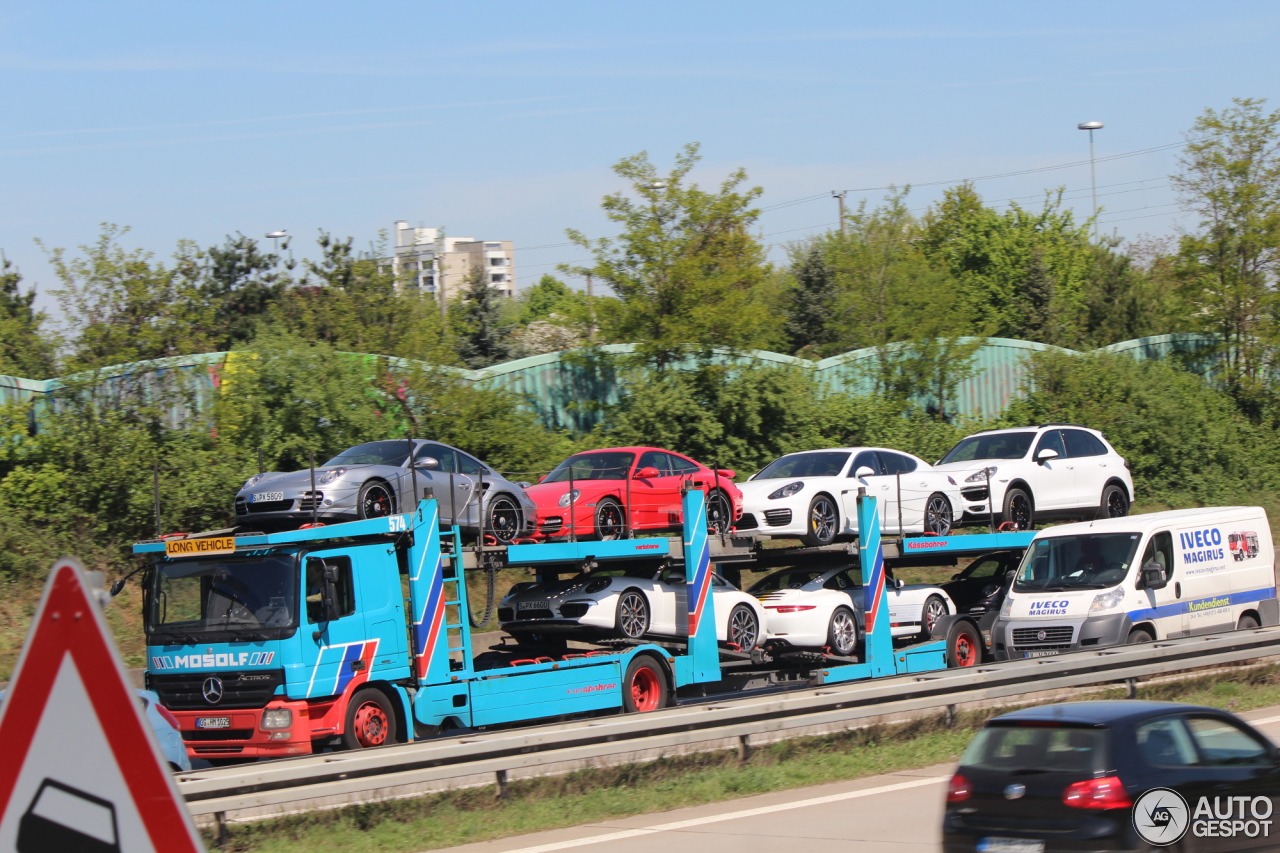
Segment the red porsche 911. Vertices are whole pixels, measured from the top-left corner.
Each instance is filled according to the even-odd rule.
[[[688,481],[699,482],[706,497],[708,530],[713,533],[727,531],[742,513],[742,494],[732,480],[734,470],[713,470],[687,457],[664,449],[648,447],[620,447],[583,452],[566,459],[536,485],[525,489],[538,508],[536,538],[563,538],[572,533],[579,537],[624,538],[629,532],[679,528],[682,523],[682,484]]]

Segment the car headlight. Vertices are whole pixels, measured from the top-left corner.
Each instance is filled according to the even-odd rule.
[[[611,580],[607,578],[598,578],[590,581],[581,592],[586,593],[594,593],[602,591],[609,587]]]
[[[776,490],[768,495],[768,499],[779,499],[793,496],[801,491],[804,487],[804,482],[797,481],[788,484]]]
[[[966,477],[964,482],[969,483],[984,482],[990,477],[994,477],[998,470],[996,466],[992,466],[980,470]]]
[[[243,487],[245,489],[250,488],[258,483],[266,476],[265,473],[259,473],[249,478],[245,483]]]
[[[327,485],[345,474],[347,469],[343,468],[335,468],[318,473],[316,481],[318,485]]]
[[[278,708],[264,710],[261,720],[260,729],[265,730],[286,729],[292,724],[292,710],[287,708]]]
[[[1124,590],[1123,586],[1119,586],[1113,590],[1096,595],[1090,607],[1090,615],[1110,610],[1120,605],[1124,598]]]
[[[559,499],[558,504],[561,507],[569,507],[571,502],[576,503],[580,497],[580,490],[574,488],[571,492],[567,492]]]

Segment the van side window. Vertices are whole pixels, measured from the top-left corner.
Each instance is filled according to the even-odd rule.
[[[1170,579],[1174,564],[1173,555],[1172,534],[1167,531],[1161,531],[1154,535],[1146,548],[1139,568],[1143,570],[1152,565],[1158,566],[1161,570],[1165,581]]]

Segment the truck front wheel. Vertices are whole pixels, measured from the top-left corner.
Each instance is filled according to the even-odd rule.
[[[342,746],[347,749],[357,749],[374,747],[396,742],[396,718],[390,702],[382,692],[374,688],[362,688],[355,693],[348,706],[344,731],[341,737]]]
[[[960,620],[952,624],[947,633],[946,644],[946,658],[948,667],[972,667],[980,663],[982,656],[982,642],[977,630],[969,621]]]

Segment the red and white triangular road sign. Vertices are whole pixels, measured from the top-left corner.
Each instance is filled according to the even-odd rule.
[[[0,850],[28,853],[64,850],[91,850],[106,853],[192,853],[204,849],[170,776],[105,623],[77,561],[63,557],[54,566],[0,712]]]

